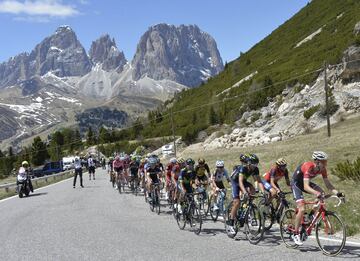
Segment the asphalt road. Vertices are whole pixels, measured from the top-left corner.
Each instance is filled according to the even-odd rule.
[[[163,208],[163,212],[159,215],[151,213],[142,196],[136,197],[130,194],[120,194],[112,188],[105,171],[97,169],[97,180],[88,181],[87,172],[84,176],[84,188],[72,189],[72,180],[70,179],[51,186],[36,190],[29,198],[20,199],[16,197],[0,202],[0,260],[148,260],[237,260],[241,259],[256,260],[334,260],[342,259],[360,260],[360,247],[347,245],[341,255],[336,258],[330,258],[323,255],[314,241],[309,240],[298,250],[287,249],[282,243],[278,231],[274,230],[269,234],[257,245],[252,245],[245,239],[245,235],[239,234],[236,240],[228,238],[223,231],[223,222],[206,221],[203,225],[203,232],[198,236],[188,230],[180,231],[175,221],[171,215],[165,212],[168,208]]]

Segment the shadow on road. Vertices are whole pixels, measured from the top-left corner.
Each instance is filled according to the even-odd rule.
[[[221,228],[202,228],[200,235],[201,236],[215,236],[219,234],[225,234],[225,230],[223,228],[219,229]]]
[[[346,258],[356,258],[356,259],[360,258],[360,247],[345,245],[345,246],[342,252],[339,256],[339,257]]]
[[[38,193],[30,194],[29,197],[33,197],[46,195],[49,193],[46,192],[42,192],[44,193]]]

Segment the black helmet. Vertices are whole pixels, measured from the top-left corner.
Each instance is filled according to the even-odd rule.
[[[194,165],[195,163],[195,162],[192,158],[188,158],[186,161],[186,165]]]
[[[249,160],[250,164],[258,164],[259,162],[259,158],[254,154],[250,154],[249,156]]]
[[[246,154],[240,154],[240,161],[243,163],[247,163],[249,159],[248,155]]]

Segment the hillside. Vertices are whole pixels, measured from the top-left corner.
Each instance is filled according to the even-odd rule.
[[[305,85],[313,82],[319,74],[317,70],[322,68],[325,60],[332,65],[340,62],[346,49],[353,44],[360,44],[360,36],[354,32],[354,27],[360,20],[360,2],[355,0],[314,0],[305,7],[294,16],[253,47],[247,52],[241,54],[239,58],[225,65],[225,70],[198,88],[184,91],[179,94],[172,100],[167,102],[168,108],[161,110],[162,120],[157,122],[157,128],[146,128],[143,136],[169,135],[171,130],[170,118],[164,116],[170,114],[170,104],[174,113],[177,134],[185,136],[189,141],[193,141],[199,131],[207,128],[214,123],[227,123],[232,124],[241,117],[244,112],[267,105],[269,98],[279,94],[287,87],[295,85],[299,92]],[[245,94],[250,90],[251,94]]]

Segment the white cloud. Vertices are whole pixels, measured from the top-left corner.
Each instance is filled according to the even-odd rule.
[[[6,0],[0,2],[0,13],[8,13],[18,15],[39,16],[58,17],[62,17],[62,18],[76,15],[80,14],[78,10],[72,6],[64,4],[59,0],[36,0],[32,1],[28,0],[23,1],[13,0]]]

